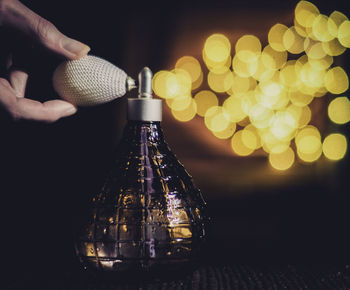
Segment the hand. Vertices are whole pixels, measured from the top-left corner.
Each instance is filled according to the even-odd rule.
[[[86,55],[90,49],[87,45],[63,35],[53,24],[38,15],[29,9],[17,0],[0,0],[0,26],[4,26],[13,29],[18,33],[24,34],[31,39],[38,42],[49,50],[67,59],[78,59]],[[78,110],[71,104],[62,100],[52,100],[42,103],[41,102],[25,98],[25,90],[28,77],[27,73],[12,65],[12,60],[10,56],[7,62],[7,78],[0,77],[0,103],[10,114],[16,120],[23,119],[49,122],[53,122],[61,118],[74,114]]]

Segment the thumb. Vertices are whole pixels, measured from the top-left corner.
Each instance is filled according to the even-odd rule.
[[[53,24],[32,11],[20,2],[16,0],[8,1],[10,0],[4,0],[4,2],[1,16],[3,24],[14,28],[21,31],[30,37],[34,39],[50,50],[68,59],[78,59],[86,55],[90,51],[90,47],[78,41],[68,37],[61,33]]]

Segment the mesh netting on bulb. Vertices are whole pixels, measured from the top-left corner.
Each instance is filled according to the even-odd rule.
[[[56,91],[62,98],[73,104],[80,106],[91,106],[109,102],[125,94],[126,92],[126,82],[127,74],[122,70],[111,63],[101,58],[91,55],[87,55],[81,59],[63,62],[56,69],[53,76],[53,84]]]

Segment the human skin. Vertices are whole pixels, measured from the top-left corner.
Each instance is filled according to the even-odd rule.
[[[63,34],[50,22],[34,12],[17,0],[0,0],[0,26],[12,29],[16,33],[25,35],[27,40],[38,43],[55,54],[69,60],[78,59],[86,55],[90,50],[89,46],[68,37]],[[6,76],[0,75],[0,103],[15,121],[23,119],[45,122],[54,122],[63,117],[66,117],[75,114],[78,108],[67,102],[62,100],[50,100],[45,102],[41,102],[31,99],[25,97],[25,91],[28,78],[28,73],[13,65],[12,60],[12,55],[7,56],[6,68],[7,70]]]

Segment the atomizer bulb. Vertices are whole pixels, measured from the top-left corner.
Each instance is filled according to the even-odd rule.
[[[124,71],[113,64],[101,58],[92,55],[88,55],[78,60],[71,60],[62,62],[56,69],[53,75],[53,84],[55,91],[59,94],[61,98],[77,106],[93,106],[109,102],[115,99],[123,96],[129,91],[137,87],[135,81],[124,72]]]

